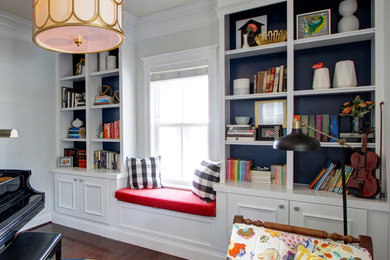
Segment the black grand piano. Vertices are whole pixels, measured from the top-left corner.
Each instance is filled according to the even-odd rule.
[[[57,259],[61,259],[61,242],[62,234],[42,232],[23,232],[18,234],[19,230],[44,208],[45,197],[43,192],[39,192],[33,189],[28,181],[32,171],[24,170],[0,170],[0,260],[4,259],[11,260],[23,259],[26,260],[45,259],[52,258],[55,254]]]

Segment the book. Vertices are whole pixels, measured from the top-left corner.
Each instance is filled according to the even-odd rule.
[[[282,89],[284,93],[285,92],[287,91],[287,68],[286,66],[284,70],[283,81],[283,85]]]
[[[309,115],[309,119],[308,124],[309,126],[315,128],[315,115]],[[310,137],[315,138],[315,134],[314,130],[310,129],[308,129],[308,134]]]
[[[273,87],[273,91],[274,93],[278,92],[279,84],[280,71],[280,67],[276,67],[275,70],[274,82]]]
[[[307,125],[308,125],[309,121],[309,116],[307,115],[301,115],[301,120],[302,124]],[[308,135],[308,128],[306,127],[302,127],[302,132],[307,135]]]
[[[322,170],[320,172],[312,182],[309,186],[308,189],[312,189],[313,187],[318,181],[326,171],[326,168],[322,168]]]
[[[266,87],[266,93],[269,93],[270,91],[270,85],[271,79],[270,81],[272,73],[272,68],[270,68],[267,70],[267,74]]]
[[[269,75],[267,70],[266,72],[265,70],[264,76],[262,88],[263,88],[262,93],[266,93],[267,92],[267,88],[268,76]]]
[[[271,68],[270,77],[269,88],[268,93],[272,93],[273,91],[274,84],[275,72],[276,68],[274,67]]]
[[[315,114],[315,129],[321,131],[322,129],[322,116],[321,114],[317,114],[316,116]],[[320,143],[321,141],[321,135],[322,137],[321,133],[315,131],[315,137]]]
[[[333,169],[336,167],[336,164],[332,162],[331,162],[326,170],[326,171],[317,183],[313,188],[314,190],[318,190],[321,186],[324,181],[328,175],[332,170]]]
[[[263,89],[264,79],[266,72],[267,71],[261,71],[257,73],[257,77],[256,92],[253,93],[263,93]]]
[[[330,122],[329,129],[330,135],[336,138],[339,138],[339,116],[337,114],[333,114],[331,115],[330,116]],[[332,139],[330,139],[330,142],[337,142],[336,140]]]
[[[322,132],[327,133],[325,134],[329,134],[329,130],[330,116],[329,114],[323,114],[322,117]],[[322,135],[322,141],[325,142],[329,142],[329,137]]]
[[[285,65],[281,65],[280,68],[279,79],[279,83],[278,92],[282,92],[283,90],[284,77]]]

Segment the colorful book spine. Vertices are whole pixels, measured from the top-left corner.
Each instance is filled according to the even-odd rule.
[[[339,116],[336,114],[332,114],[334,115],[330,115],[330,125],[329,127],[330,135],[336,138],[339,138]],[[330,142],[337,142],[336,140],[332,139],[330,139]]]
[[[280,67],[279,80],[278,92],[282,92],[283,90],[283,79],[284,75],[285,65],[281,65]]]
[[[309,120],[308,125],[313,128],[315,128],[315,115],[309,115]],[[314,130],[310,129],[308,129],[308,135],[313,138],[315,138],[315,134]]]
[[[302,124],[307,125],[308,125],[309,121],[309,116],[307,115],[301,115],[301,120]],[[302,127],[302,132],[306,135],[308,135],[308,128],[306,127]]]
[[[330,116],[329,114],[323,114],[322,117],[322,132],[323,132],[329,135],[330,131],[329,133]],[[329,137],[322,135],[322,141],[325,142],[329,142]]]
[[[316,116],[315,114],[315,129],[319,131],[323,130],[322,129],[322,116],[321,114],[317,114]],[[315,131],[315,137],[320,143],[321,141],[321,133]]]
[[[273,91],[274,93],[278,92],[279,84],[280,71],[280,67],[276,67],[275,70],[274,82],[273,87]]]

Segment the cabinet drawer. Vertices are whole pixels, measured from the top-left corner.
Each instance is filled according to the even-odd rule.
[[[296,226],[301,226],[307,228],[325,230],[330,233],[335,232],[343,235],[343,211],[342,207],[308,203],[290,201],[290,224]],[[347,215],[348,229],[348,235],[358,236],[360,234],[367,234],[367,211],[360,209],[348,209]]]
[[[257,220],[280,223],[284,224],[288,224],[288,212],[289,204],[287,200],[272,199],[268,198],[248,196],[244,195],[230,194],[228,196],[228,222],[229,226],[233,221],[234,215],[242,215],[246,218]]]

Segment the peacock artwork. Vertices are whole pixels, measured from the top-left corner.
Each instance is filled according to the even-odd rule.
[[[297,38],[300,39],[330,34],[330,9],[319,11],[314,12],[297,15]]]

